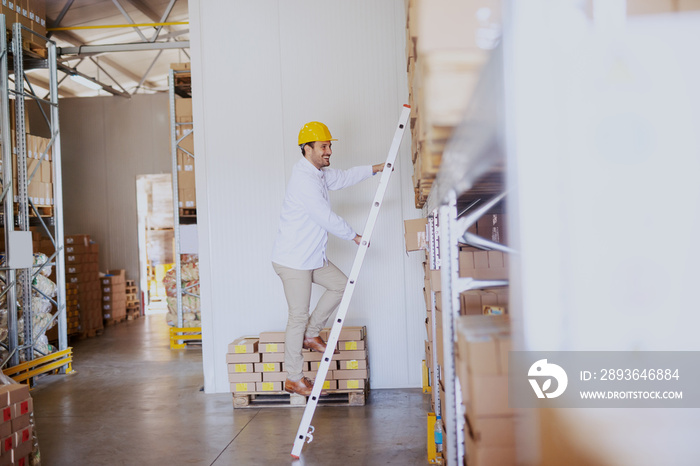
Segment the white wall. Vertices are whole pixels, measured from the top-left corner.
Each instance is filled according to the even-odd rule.
[[[63,181],[64,223],[66,235],[77,234],[89,234],[100,246],[99,258],[100,270],[126,268],[128,277],[138,280],[139,267],[137,225],[136,176],[143,174],[171,173],[169,106],[167,94],[157,95],[140,95],[127,99],[116,97],[79,98],[61,99],[59,119],[61,130]],[[32,127],[39,127],[38,118],[33,118]]]
[[[200,232],[200,264],[203,316],[205,390],[209,393],[229,391],[225,359],[227,344],[239,336],[286,328],[287,312],[281,283],[269,263],[287,178],[300,155],[296,140],[299,128],[308,120],[324,121],[339,140],[334,145],[332,167],[341,168],[384,161],[403,104],[407,102],[404,1],[360,1],[349,2],[313,0],[290,2],[189,0],[197,161],[197,191]],[[348,315],[347,324],[368,326],[372,386],[376,388],[419,386],[425,339],[421,254],[405,255],[403,240],[403,219],[421,215],[415,208],[411,178],[410,135],[406,134],[395,172],[378,221]],[[377,184],[377,177],[331,196],[334,207],[358,232],[362,231]],[[328,256],[348,274],[356,250],[354,243],[330,238]]]

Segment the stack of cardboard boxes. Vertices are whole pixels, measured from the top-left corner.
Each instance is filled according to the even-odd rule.
[[[46,24],[46,0],[3,0],[0,13],[5,15],[6,27],[9,31],[14,23],[20,23],[27,28],[44,37],[47,35]],[[45,48],[46,42],[31,34],[24,32],[23,37],[24,41],[41,46]]]
[[[53,206],[54,202],[53,183],[53,168],[52,151],[49,147],[49,139],[26,134],[26,145],[27,157],[26,161],[28,185],[27,186],[27,193],[28,197],[36,207],[48,207]],[[17,158],[16,149],[14,146],[15,131],[12,131],[12,138],[13,144],[12,155],[13,196],[18,197],[18,185]],[[2,162],[0,159],[0,174],[2,171]]]
[[[500,2],[496,0],[479,0],[468,2],[453,0],[407,0],[406,54],[411,112],[412,146],[414,169],[413,181],[417,207],[422,207],[426,200],[440,165],[443,151],[455,127],[462,119],[490,50],[495,46],[500,35]]]
[[[31,424],[31,416],[33,412],[33,403],[29,393],[28,385],[20,384],[0,385],[0,408],[2,415],[0,422],[0,465],[28,465],[33,448],[33,428]]]
[[[287,374],[284,362],[285,343],[285,332],[262,332],[258,338],[240,338],[229,344],[227,357],[229,380],[233,394],[267,393],[283,392]],[[323,388],[329,391],[360,391],[369,388],[369,371],[366,341],[366,327],[346,327],[341,332],[337,347],[340,353],[334,354]],[[303,375],[315,380],[323,354],[305,349],[302,353],[304,359],[303,368]],[[321,338],[327,341],[330,329],[324,329],[321,333]]]
[[[103,329],[101,309],[101,297],[98,260],[99,249],[98,244],[91,240],[89,235],[82,234],[65,236],[65,257],[67,290],[69,285],[77,289],[77,298],[80,316],[80,332],[86,336],[94,336],[95,331]]]
[[[100,278],[102,307],[102,316],[104,320],[104,324],[108,325],[120,322],[126,319],[126,282],[124,269],[110,270]]]
[[[140,301],[138,291],[138,289],[134,280],[126,280],[126,312],[128,320],[132,320],[137,318],[141,316]]]
[[[194,143],[192,105],[192,99],[186,98],[177,98],[175,101],[176,135],[178,141],[186,135],[179,143],[177,153],[178,179],[178,185],[179,207],[182,209],[196,209],[195,180]]]
[[[462,391],[462,397],[466,410],[466,430],[465,434],[467,461],[470,466],[516,464],[515,437],[515,414],[508,402],[508,354],[511,349],[510,324],[508,316],[485,316],[461,316],[457,328],[457,340],[455,364]]]

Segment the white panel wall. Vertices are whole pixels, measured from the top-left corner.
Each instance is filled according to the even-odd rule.
[[[170,140],[168,95],[135,96],[130,99],[110,97],[61,99],[59,107],[62,141],[64,220],[65,234],[89,234],[100,246],[100,270],[127,269],[127,276],[139,279],[136,195],[136,176],[143,174],[171,173]],[[32,127],[37,126],[36,117],[32,122]]]
[[[317,120],[327,123],[336,141],[330,165],[338,169],[384,161],[402,105],[407,102],[405,59],[405,17],[403,0],[350,2],[310,0],[291,2],[190,0],[190,10],[194,105],[197,153],[197,190],[200,231],[205,388],[208,393],[229,391],[225,361],[226,346],[236,337],[286,328],[287,312],[281,283],[271,267],[270,256],[287,179],[300,155],[296,142],[299,129],[306,121]],[[348,325],[368,325],[372,386],[376,388],[419,386],[424,341],[421,254],[405,255],[403,241],[403,218],[417,218],[411,181],[410,136],[406,134],[396,172],[386,196],[348,316]],[[361,234],[378,181],[376,177],[330,196],[335,210]],[[356,252],[354,243],[330,238],[328,257],[347,273]]]

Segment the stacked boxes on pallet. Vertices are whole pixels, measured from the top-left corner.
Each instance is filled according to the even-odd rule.
[[[104,322],[107,325],[120,322],[126,319],[126,287],[125,270],[120,269],[116,270],[109,270],[105,275],[100,278],[102,302],[102,310]]]
[[[331,364],[332,374],[328,379],[336,382],[337,390],[363,390],[369,388],[369,375],[368,352],[366,341],[366,327],[345,327],[341,330],[337,346],[339,353],[334,355]],[[330,329],[324,329],[321,333],[321,336],[326,342],[330,333]],[[311,365],[311,370],[318,369],[318,362],[314,361]]]
[[[259,339],[242,337],[235,340],[228,345],[228,351],[226,359],[231,392],[243,394],[250,393],[255,393],[257,389],[256,382],[262,382],[262,374],[254,372],[254,364],[261,362],[261,355],[258,351]]]
[[[259,345],[258,349],[261,354],[261,362],[254,365],[255,372],[261,373],[262,382],[256,383],[256,391],[261,392],[279,392],[283,391],[286,378],[286,371],[284,362],[285,346],[285,332],[261,332],[259,338]],[[306,373],[308,370],[308,362],[304,361],[302,370]]]
[[[67,330],[67,335],[74,335],[80,333],[80,317],[78,293],[78,285],[74,283],[66,283],[66,308]]]
[[[278,393],[283,391],[287,374],[284,362],[285,344],[285,332],[263,332],[256,338],[239,338],[229,345],[226,357],[232,394],[267,393]],[[334,354],[323,388],[331,393],[335,391],[360,391],[369,388],[369,370],[366,341],[366,327],[346,327],[341,331],[338,344],[339,354]],[[315,380],[323,354],[303,349],[303,375]],[[330,329],[323,329],[320,337],[327,341]]]
[[[101,308],[101,297],[98,258],[99,246],[87,235],[71,235],[65,237],[66,283],[74,286],[77,291],[77,298],[80,315],[80,332],[90,337],[94,332],[103,328]]]
[[[140,301],[137,287],[134,280],[126,280],[126,311],[127,319],[130,320],[140,317],[141,312],[140,305]]]
[[[456,365],[457,375],[460,380],[463,402],[466,409],[466,424],[465,440],[469,466],[505,464],[516,464],[515,441],[515,414],[508,402],[508,354],[511,349],[510,324],[508,316],[462,316],[457,326]]]
[[[29,393],[28,385],[18,384],[0,385],[0,408],[2,415],[0,422],[0,465],[30,465],[30,456],[33,450],[33,429],[31,421],[33,410],[33,403]]]
[[[177,153],[178,181],[178,185],[179,207],[183,209],[196,209],[195,182],[194,143],[194,134],[191,132],[193,128],[192,99],[188,98],[179,98],[175,100],[176,136],[179,141],[185,134],[189,135],[180,141]]]

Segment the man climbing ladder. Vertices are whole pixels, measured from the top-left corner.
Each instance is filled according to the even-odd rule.
[[[335,320],[326,346],[323,352],[323,357],[298,430],[291,455],[298,459],[305,441],[311,442],[313,438],[312,434],[314,429],[310,424],[318,402],[319,396],[323,394],[321,390],[327,374],[349,306],[363,260],[368,248],[372,233],[387,186],[392,173],[395,161],[410,113],[409,105],[404,105],[394,137],[385,163],[381,165],[383,172],[362,236],[356,235],[354,239],[359,246],[343,293]],[[330,132],[326,135],[330,138]]]
[[[289,313],[285,339],[285,366],[288,373],[284,388],[288,392],[307,396],[311,394],[313,383],[302,374],[303,359],[302,348],[324,353],[326,346],[318,334],[340,302],[344,291],[347,278],[325,255],[329,232],[345,240],[352,240],[359,245],[362,237],[355,232],[346,221],[332,211],[327,191],[345,188],[360,182],[383,170],[384,164],[357,167],[346,170],[330,169],[331,145],[334,140],[325,124],[311,121],[302,127],[297,140],[303,156],[294,166],[288,185],[280,217],[279,228],[272,255],[273,268],[282,280]],[[326,288],[313,313],[308,315],[313,282]]]

